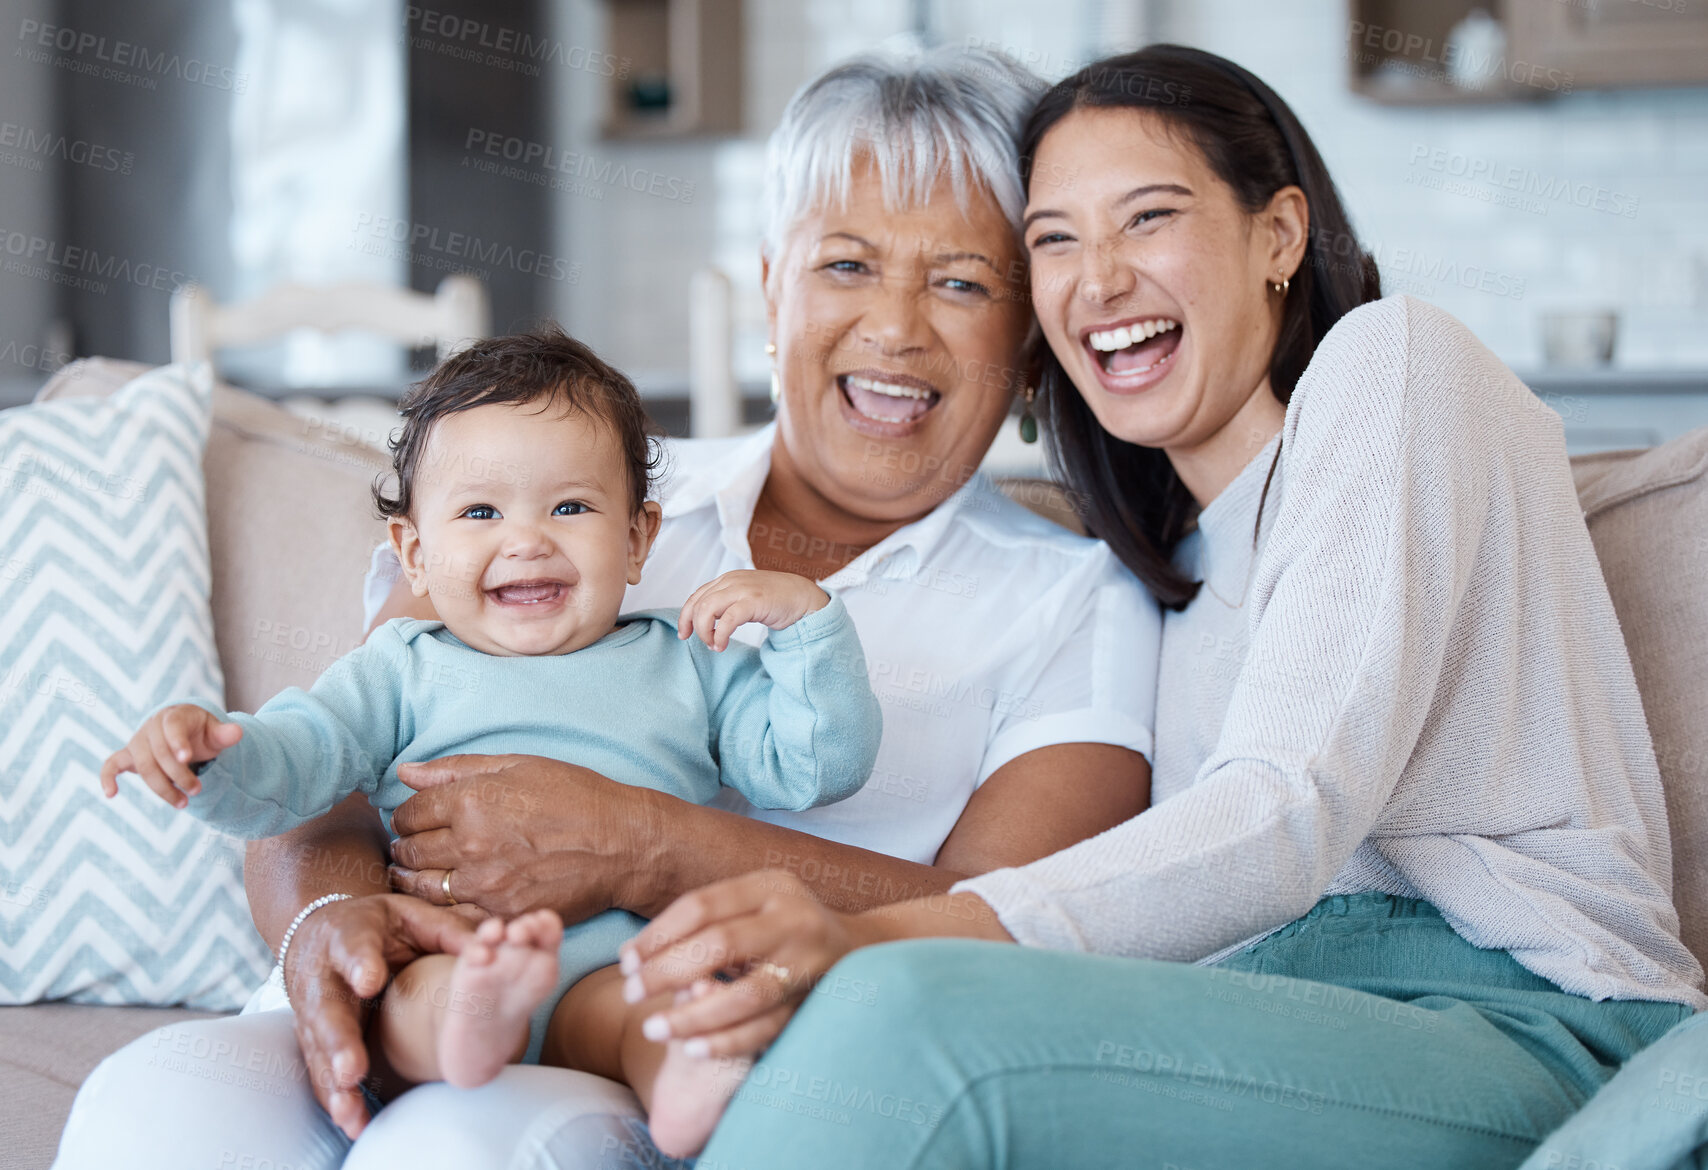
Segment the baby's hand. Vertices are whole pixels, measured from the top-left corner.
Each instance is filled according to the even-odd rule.
[[[696,590],[683,606],[679,620],[679,638],[686,639],[698,633],[707,646],[719,652],[726,648],[735,629],[748,622],[760,622],[774,630],[786,629],[807,614],[819,610],[829,603],[829,594],[806,577],[777,571],[740,570],[726,573]]]
[[[114,752],[101,767],[100,783],[108,799],[118,794],[117,776],[122,772],[136,772],[162,799],[182,810],[188,803],[187,796],[200,792],[201,783],[188,764],[213,759],[220,751],[237,743],[243,734],[240,724],[225,723],[195,704],[178,704],[163,709],[147,719],[126,747]]]

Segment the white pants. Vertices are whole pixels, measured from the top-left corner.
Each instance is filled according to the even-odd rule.
[[[627,1088],[592,1074],[538,1066],[512,1066],[479,1090],[458,1090],[442,1083],[419,1086],[384,1108],[353,1146],[333,1125],[312,1094],[281,987],[270,980],[237,1016],[175,1024],[143,1036],[104,1060],[81,1087],[64,1131],[53,1170],[338,1170],[632,1170],[673,1165],[652,1147],[638,1101]]]

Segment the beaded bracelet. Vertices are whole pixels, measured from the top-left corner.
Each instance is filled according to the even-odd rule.
[[[284,987],[287,1003],[289,1003],[288,982],[285,978],[285,960],[294,935],[303,922],[315,911],[327,905],[344,900],[353,900],[353,895],[342,893],[334,893],[322,896],[310,902],[298,913],[289,925],[281,940],[278,958],[281,983]]]

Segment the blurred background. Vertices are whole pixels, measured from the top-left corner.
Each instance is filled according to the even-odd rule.
[[[768,372],[758,285],[758,194],[765,138],[795,87],[843,56],[882,44],[976,43],[1005,50],[1052,81],[1101,56],[1161,39],[1200,46],[1246,64],[1292,104],[1322,151],[1390,292],[1410,292],[1454,312],[1565,419],[1574,450],[1647,445],[1708,421],[1708,4],[1700,0],[975,0],[444,0],[418,5],[372,0],[0,0],[0,245],[0,406],[22,403],[70,357],[98,355],[161,363],[172,355],[168,307],[174,292],[195,283],[217,302],[241,302],[283,283],[373,282],[431,292],[454,273],[480,280],[498,332],[553,317],[636,378],[661,424],[685,432],[691,394],[741,395],[736,422],[766,417]],[[302,334],[217,354],[222,376],[310,411],[366,402],[369,437],[384,440],[384,407],[433,356],[353,334]]]

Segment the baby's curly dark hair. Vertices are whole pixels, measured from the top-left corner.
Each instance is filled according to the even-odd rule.
[[[389,492],[382,476],[372,491],[381,518],[406,517],[411,513],[415,475],[434,424],[447,415],[485,405],[525,405],[540,400],[543,409],[557,402],[566,413],[583,413],[609,425],[624,454],[629,479],[631,514],[639,511],[648,498],[661,465],[662,451],[633,382],[597,356],[589,347],[552,325],[526,332],[478,341],[446,358],[426,378],[412,386],[398,405],[405,425],[391,445],[396,492]]]

